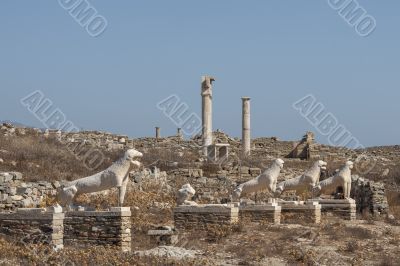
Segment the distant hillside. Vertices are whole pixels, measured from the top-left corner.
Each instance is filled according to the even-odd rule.
[[[27,125],[13,121],[9,120],[0,120],[0,124],[7,123],[11,124],[17,127],[27,127],[34,128],[31,126]]]

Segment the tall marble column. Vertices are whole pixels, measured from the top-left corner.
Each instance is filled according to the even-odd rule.
[[[212,145],[213,140],[212,131],[212,82],[216,80],[210,76],[202,76],[201,94],[202,98],[202,128],[203,150],[203,155],[207,155],[207,150],[208,146]]]
[[[243,97],[242,100],[242,149],[243,155],[247,156],[250,155],[251,149],[251,143],[250,122],[250,98],[248,97]]]

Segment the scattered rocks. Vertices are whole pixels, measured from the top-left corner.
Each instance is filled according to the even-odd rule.
[[[40,205],[42,200],[44,196],[55,196],[57,193],[56,189],[61,185],[58,181],[52,183],[43,181],[37,182],[22,182],[23,177],[21,173],[17,172],[0,172],[0,212],[4,210],[14,210],[17,208],[21,208],[36,207]]]
[[[195,259],[196,257],[197,256],[202,254],[202,252],[197,250],[188,250],[183,248],[171,246],[160,246],[153,249],[148,250],[144,251],[138,251],[134,253],[139,256],[154,257],[162,257],[173,258],[178,260],[187,259]]]

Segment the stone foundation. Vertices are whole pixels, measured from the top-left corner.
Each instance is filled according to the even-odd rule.
[[[306,223],[313,224],[319,224],[321,220],[321,205],[317,202],[308,201],[310,202],[303,202],[299,201],[297,202],[278,202],[282,209],[281,212],[281,223],[290,224]]]
[[[74,211],[66,213],[64,223],[64,241],[65,245],[91,246],[95,245],[108,246],[116,246],[120,247],[122,251],[131,251],[131,212],[129,207],[124,207],[122,208],[111,208],[110,211]]]
[[[207,205],[185,206],[186,205],[179,206],[174,209],[174,214],[175,228],[179,230],[207,230],[207,225],[213,224],[216,225],[230,225],[238,222],[239,214],[239,208],[232,205],[224,204],[211,204]]]
[[[55,249],[59,249],[63,248],[63,227],[64,213],[47,212],[43,209],[30,208],[32,209],[18,209],[17,212],[11,213],[0,213],[0,234],[16,238],[23,244],[40,243],[52,245]]]
[[[280,224],[281,218],[281,207],[280,205],[279,207],[277,203],[267,203],[269,204],[257,205],[248,205],[240,206],[239,209],[239,216],[242,221],[260,222],[264,222],[274,224]]]
[[[351,199],[316,199],[312,201],[318,202],[321,206],[321,212],[324,214],[332,215],[339,218],[347,220],[355,220],[356,218],[356,205],[355,200]]]

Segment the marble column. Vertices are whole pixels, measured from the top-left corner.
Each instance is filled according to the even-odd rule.
[[[203,150],[203,155],[207,155],[208,146],[212,145],[213,140],[212,131],[212,82],[216,80],[210,76],[202,76],[201,94],[202,98],[202,128]]]
[[[243,155],[247,156],[250,155],[251,147],[251,143],[250,122],[250,98],[248,97],[243,97],[242,100],[242,149]]]
[[[159,139],[160,137],[160,127],[155,127],[156,131],[156,139]]]

